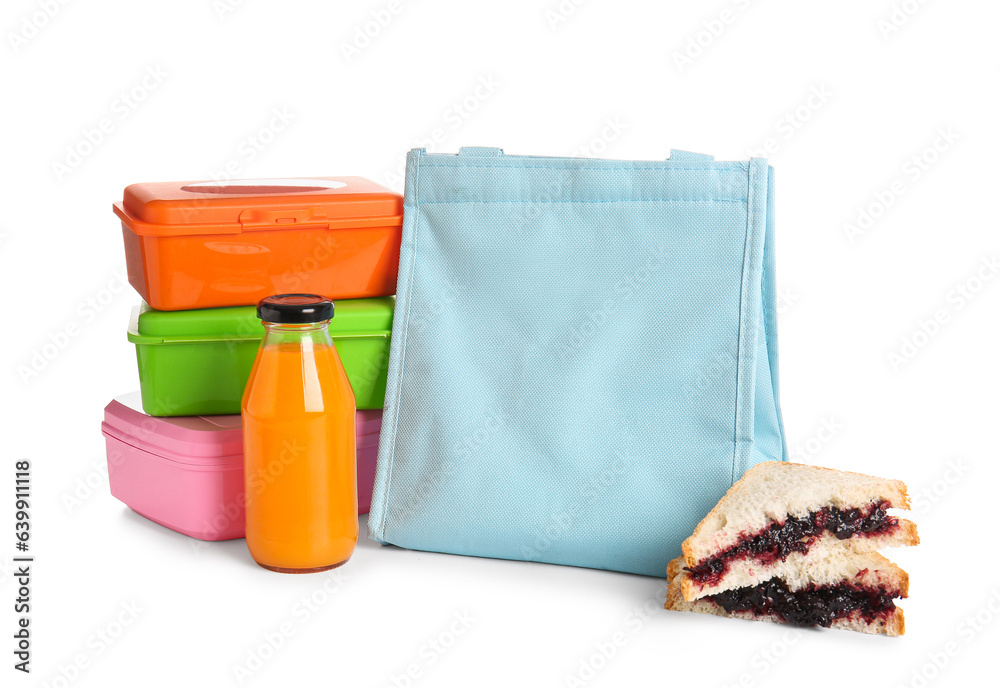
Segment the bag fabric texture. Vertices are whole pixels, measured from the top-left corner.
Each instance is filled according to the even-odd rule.
[[[745,470],[763,460],[788,460],[778,398],[773,232],[773,173],[764,159],[725,163],[704,155],[672,150],[670,160],[647,162],[506,155],[497,148],[463,148],[457,156],[410,151],[406,167],[403,234],[383,424],[369,528],[372,539],[410,549],[571,565],[664,577],[667,561],[679,555],[681,542]]]

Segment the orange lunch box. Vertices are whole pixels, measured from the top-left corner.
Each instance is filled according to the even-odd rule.
[[[131,184],[113,210],[122,222],[129,282],[152,308],[163,311],[253,305],[267,295],[300,292],[317,293],[334,300],[387,296],[395,293],[402,225],[402,196],[360,176]]]

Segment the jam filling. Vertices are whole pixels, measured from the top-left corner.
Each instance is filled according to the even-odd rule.
[[[898,526],[898,519],[887,514],[889,503],[884,501],[861,508],[842,509],[827,507],[799,518],[789,516],[784,522],[773,524],[757,534],[742,536],[736,543],[719,554],[706,560],[697,566],[686,568],[692,579],[703,586],[717,584],[729,569],[733,561],[751,558],[765,566],[784,559],[792,552],[805,553],[824,532],[830,532],[842,540],[855,536],[869,536],[883,534]]]
[[[755,586],[740,588],[715,594],[707,597],[729,613],[749,612],[757,616],[775,615],[786,623],[799,626],[816,626],[829,627],[835,620],[849,616],[856,611],[867,622],[892,613],[895,609],[892,595],[881,588],[864,588],[846,582],[830,586],[815,586],[792,592],[782,580],[775,578]]]

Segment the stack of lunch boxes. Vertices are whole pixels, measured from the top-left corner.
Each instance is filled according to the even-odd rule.
[[[141,394],[120,396],[106,407],[104,423],[111,493],[138,513],[176,531],[205,541],[244,537],[244,491],[240,402],[264,328],[255,315],[259,299],[281,293],[316,293],[336,301],[330,332],[356,397],[359,513],[367,513],[370,503],[385,390],[402,224],[402,197],[362,177],[135,184],[128,187],[114,209],[122,224],[129,280],[144,301],[133,312],[127,338],[135,345]]]

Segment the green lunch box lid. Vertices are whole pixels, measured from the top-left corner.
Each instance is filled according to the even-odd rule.
[[[173,311],[157,311],[143,302],[133,310],[128,332],[129,341],[136,344],[230,341],[258,341],[263,337],[264,327],[256,315],[256,306],[245,306]],[[330,324],[330,331],[333,336],[362,335],[388,335],[391,330],[395,300],[395,296],[335,301],[335,312]]]

